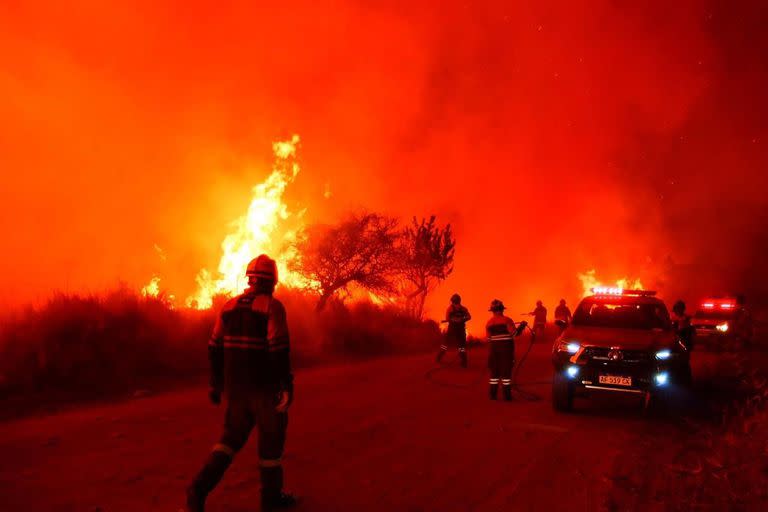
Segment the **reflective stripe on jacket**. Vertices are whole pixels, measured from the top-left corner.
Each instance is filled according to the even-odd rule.
[[[513,320],[503,315],[493,315],[488,321],[486,325],[486,330],[487,336],[490,341],[512,341],[514,338],[514,333],[516,329],[516,326]]]

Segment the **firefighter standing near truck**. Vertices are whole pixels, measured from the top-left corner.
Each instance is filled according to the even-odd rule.
[[[512,382],[512,370],[514,366],[515,358],[514,338],[517,329],[513,320],[504,315],[505,307],[501,300],[496,299],[491,302],[490,309],[493,315],[486,324],[486,332],[490,347],[489,359],[488,363],[490,375],[489,382],[489,396],[491,400],[497,400],[498,386],[501,385],[504,399],[508,401],[512,400],[511,386]]]
[[[296,504],[295,498],[283,492],[283,470],[281,464],[287,425],[287,411],[293,399],[293,379],[289,355],[289,336],[284,305],[272,296],[277,282],[277,270],[275,261],[263,254],[247,265],[248,288],[244,293],[227,302],[217,320],[208,348],[211,368],[211,385],[209,396],[212,403],[218,406],[223,391],[227,400],[224,432],[208,459],[187,490],[187,511],[202,512],[208,495],[220,481],[236,454],[245,444],[252,429],[257,429],[261,487],[262,510],[271,510],[291,507]]]
[[[555,310],[554,316],[555,318],[555,322],[557,323],[561,333],[567,328],[570,323],[572,319],[572,315],[570,310],[566,304],[565,299],[561,299],[558,306]]]
[[[691,317],[686,314],[686,305],[684,301],[678,300],[673,304],[672,311],[672,315],[669,316],[675,331],[687,350],[691,350],[693,346],[694,329],[691,322]]]
[[[456,346],[458,351],[462,367],[467,368],[466,337],[466,322],[470,320],[471,316],[467,308],[461,304],[461,298],[458,294],[454,294],[450,299],[451,305],[447,308],[444,322],[448,324],[444,341],[436,358],[437,362],[440,362],[448,349],[449,344]]]

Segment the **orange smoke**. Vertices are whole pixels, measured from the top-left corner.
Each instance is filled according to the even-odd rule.
[[[574,299],[584,292],[576,273],[596,267],[605,283],[623,275],[640,276],[652,288],[690,283],[700,286],[764,283],[761,257],[768,245],[760,220],[766,218],[768,100],[764,56],[768,47],[757,2],[718,3],[651,1],[628,7],[611,1],[569,2],[396,2],[374,6],[354,1],[224,4],[133,2],[0,2],[0,156],[3,289],[0,306],[47,299],[52,290],[99,292],[122,281],[139,290],[156,274],[158,295],[169,289],[201,308],[217,293],[235,293],[244,286],[245,261],[265,250],[280,260],[283,282],[293,282],[285,265],[285,244],[301,224],[330,223],[360,207],[406,219],[436,214],[441,223],[451,223],[458,242],[454,273],[427,301],[433,315],[443,311],[451,294],[458,291],[471,311],[484,312],[492,298],[502,298],[512,310],[528,311],[538,298],[550,306],[561,298]],[[312,173],[294,174],[295,155],[274,156],[262,150],[266,141],[291,140],[292,132],[302,135],[301,165]]]

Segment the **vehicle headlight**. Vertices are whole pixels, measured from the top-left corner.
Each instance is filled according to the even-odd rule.
[[[722,323],[717,325],[716,328],[719,331],[724,333],[728,331],[729,330],[729,326],[728,322],[724,322]]]
[[[571,354],[575,354],[579,351],[580,347],[580,343],[575,341],[563,341],[559,343],[557,350],[560,352],[567,352]]]
[[[667,360],[672,356],[672,352],[668,349],[664,349],[656,352],[655,357],[658,360]]]

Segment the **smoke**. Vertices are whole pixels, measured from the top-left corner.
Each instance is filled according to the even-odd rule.
[[[631,7],[611,1],[514,4],[506,2],[363,3],[351,1],[299,2],[268,7],[245,3],[204,9],[187,3],[144,2],[130,8],[87,2],[68,7],[9,2],[0,7],[0,161],[4,183],[0,207],[4,237],[2,251],[4,302],[17,303],[47,296],[51,288],[98,291],[121,279],[138,288],[156,274],[179,297],[193,292],[195,272],[218,262],[220,241],[248,205],[251,187],[269,174],[271,142],[298,132],[303,139],[302,174],[286,193],[311,221],[329,221],[357,206],[403,216],[434,214],[453,225],[459,242],[455,271],[429,304],[438,313],[452,291],[459,291],[472,310],[482,310],[495,296],[526,312],[534,300],[578,299],[582,288],[577,275],[591,269],[607,280],[630,276],[659,287],[669,296],[745,290],[753,295],[764,290],[766,161],[766,9],[761,3],[653,2]]]

